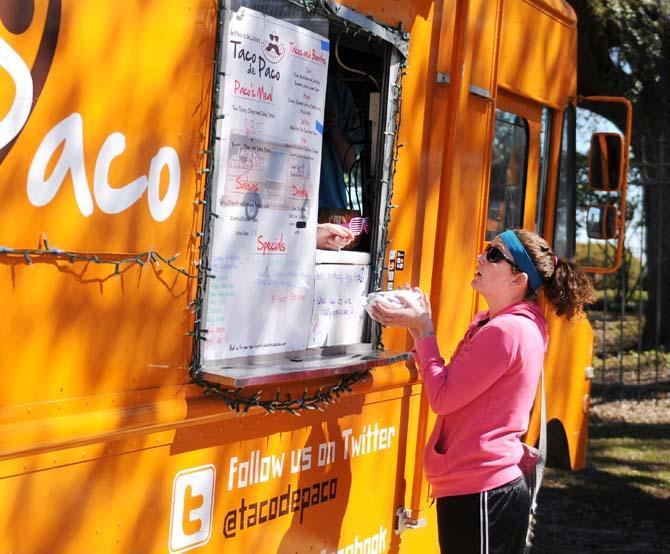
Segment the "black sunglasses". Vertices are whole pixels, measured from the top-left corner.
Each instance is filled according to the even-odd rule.
[[[493,244],[489,243],[485,248],[486,258],[489,262],[496,264],[502,261],[505,261],[511,265],[515,270],[522,271],[518,266],[513,260],[506,256],[504,252],[497,246]]]

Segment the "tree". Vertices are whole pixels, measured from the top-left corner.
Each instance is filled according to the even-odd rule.
[[[635,160],[656,164],[670,159],[664,149],[670,136],[670,2],[663,0],[568,0],[576,12],[578,19],[578,93],[583,96],[598,95],[614,95],[627,97],[634,105],[632,148]],[[647,229],[647,262],[649,274],[646,284],[649,296],[643,341],[646,348],[659,345],[670,351],[670,293],[666,292],[661,271],[670,269],[670,224],[664,221],[670,193],[670,172],[665,168],[666,175],[657,171],[655,181],[646,181],[644,204]],[[624,129],[624,112],[609,105],[593,104],[588,107]]]

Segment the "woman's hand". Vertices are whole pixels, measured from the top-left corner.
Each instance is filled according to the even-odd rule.
[[[415,340],[434,334],[434,329],[431,318],[431,309],[430,302],[427,295],[418,288],[412,289],[420,294],[418,299],[401,297],[399,298],[403,306],[395,306],[381,300],[376,301],[370,309],[370,314],[373,319],[386,326],[395,326],[408,328]]]
[[[317,225],[317,249],[335,250],[339,250],[352,242],[355,237],[351,230],[338,224],[330,223],[322,223]]]

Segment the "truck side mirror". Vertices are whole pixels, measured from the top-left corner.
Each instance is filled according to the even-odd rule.
[[[619,133],[597,132],[591,135],[589,159],[589,183],[592,190],[612,192],[622,190],[624,181],[624,143],[623,138]]]
[[[607,241],[615,242],[615,256],[605,256],[604,265],[598,259],[590,257],[582,266],[585,271],[598,274],[614,273],[618,270],[623,260],[626,217],[627,178],[630,144],[632,132],[632,103],[623,97],[590,96],[578,98],[579,106],[589,108],[593,103],[609,105],[613,108],[617,107],[625,109],[625,120],[624,133],[610,132],[597,132],[592,134],[588,159],[589,189],[591,194],[586,194],[586,233],[589,240],[596,239],[596,246],[607,249],[612,246]]]
[[[587,212],[587,221],[586,228],[588,237],[593,239],[606,240],[617,238],[618,234],[619,221],[617,207],[611,204],[590,205]]]

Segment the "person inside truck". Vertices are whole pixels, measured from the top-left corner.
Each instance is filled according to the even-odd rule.
[[[421,374],[431,407],[438,415],[434,429],[425,449],[424,458],[426,476],[436,500],[439,544],[442,553],[489,552],[517,554],[524,551],[531,503],[529,491],[519,466],[524,450],[520,438],[526,432],[547,345],[547,324],[538,302],[540,292],[557,314],[570,320],[581,315],[584,304],[593,300],[592,282],[576,264],[556,256],[544,239],[528,231],[517,229],[498,234],[476,258],[476,273],[470,285],[485,298],[490,309],[477,313],[448,364],[441,357],[431,317],[430,303],[426,294],[417,289],[418,299],[401,299],[402,305],[396,307],[378,301],[371,309],[371,317],[382,324],[407,328],[414,339],[413,355]]]
[[[349,175],[356,161],[363,136],[357,107],[350,89],[330,67],[326,92],[324,124],[319,193],[319,208],[339,209],[344,210],[350,207],[348,188],[345,182],[345,175]]]
[[[350,205],[345,177],[345,173],[349,175],[355,163],[359,148],[358,144],[362,139],[357,107],[350,90],[337,75],[330,65],[329,70],[325,104],[324,128],[319,189],[319,202],[320,220],[323,213],[324,221],[317,226],[317,249],[341,250],[353,242],[357,237],[345,226],[347,219],[345,214]]]

